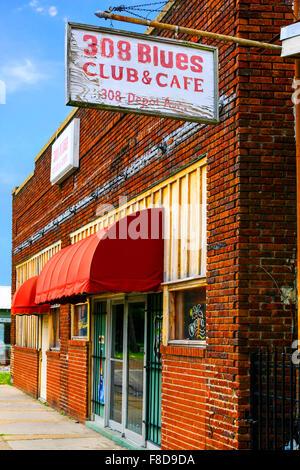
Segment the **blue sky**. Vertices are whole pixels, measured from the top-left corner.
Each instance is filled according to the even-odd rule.
[[[1,264],[0,277],[0,285],[11,285],[11,192],[14,187],[20,185],[34,169],[34,158],[60,124],[73,109],[65,104],[64,49],[65,25],[66,21],[110,27],[110,20],[101,20],[94,16],[96,10],[108,10],[110,6],[146,4],[154,2],[147,0],[84,0],[26,0],[14,1],[0,0],[0,80],[6,84],[6,96],[5,103],[0,89],[0,205],[1,216],[0,249]],[[113,22],[114,28],[141,32],[145,32],[145,27]],[[153,13],[152,18],[158,14]]]

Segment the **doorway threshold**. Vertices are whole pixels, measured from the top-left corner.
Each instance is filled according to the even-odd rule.
[[[101,434],[115,442],[119,445],[125,448],[132,450],[148,450],[144,447],[141,447],[133,443],[127,439],[123,437],[121,433],[119,432],[106,427],[105,428],[98,423],[94,421],[86,421],[85,424],[87,427]]]

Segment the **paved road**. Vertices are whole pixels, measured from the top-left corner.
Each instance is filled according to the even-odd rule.
[[[0,385],[0,451],[3,450],[125,450],[110,439],[59,413],[51,408],[32,398],[12,386],[4,385]]]

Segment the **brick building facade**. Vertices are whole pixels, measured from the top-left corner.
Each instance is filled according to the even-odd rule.
[[[40,274],[47,261],[62,249],[84,239],[96,230],[118,220],[123,209],[131,213],[154,206],[170,207],[171,203],[189,201],[193,211],[197,204],[202,208],[198,218],[191,212],[181,213],[181,217],[200,239],[196,255],[170,241],[165,251],[165,265],[162,294],[149,292],[132,300],[130,295],[121,301],[130,312],[131,305],[148,305],[148,312],[161,310],[163,316],[160,387],[154,397],[152,383],[158,375],[147,376],[141,400],[134,405],[145,415],[146,431],[126,425],[115,413],[124,413],[124,406],[112,401],[112,388],[105,388],[110,395],[110,415],[106,416],[95,390],[97,339],[107,353],[101,358],[105,380],[120,360],[108,355],[107,339],[114,329],[109,324],[120,305],[109,295],[90,296],[82,302],[56,302],[52,307],[59,312],[59,343],[43,351],[41,340],[43,327],[36,317],[30,321],[16,315],[12,323],[12,372],[15,385],[83,422],[100,415],[99,423],[111,427],[116,422],[164,449],[245,449],[249,448],[249,351],[260,345],[290,345],[295,327],[295,306],[292,300],[295,280],[296,232],[296,201],[294,117],[291,99],[294,70],[293,60],[281,60],[280,53],[203,39],[203,43],[219,47],[220,124],[214,125],[186,123],[164,119],[114,113],[88,109],[75,109],[36,157],[34,171],[21,186],[13,191],[13,254],[12,287],[13,291],[29,278]],[[293,21],[291,6],[273,1],[221,1],[179,0],[168,3],[168,10],[163,17],[164,22],[267,42],[276,42],[281,27]],[[80,119],[80,167],[59,186],[50,184],[51,147],[55,139],[75,117]],[[201,297],[206,290],[206,340],[188,344],[176,335],[177,326],[172,324],[172,311],[191,294]],[[89,302],[89,334],[86,339],[72,333],[75,305],[84,305]],[[172,227],[183,235],[185,229],[173,216]],[[27,342],[21,332],[26,329],[38,332]],[[121,363],[128,368],[126,397],[130,396],[130,364]],[[107,215],[99,214],[99,205],[108,204],[110,209]],[[151,341],[149,324],[147,341],[141,347],[145,353]],[[151,35],[170,36],[167,32],[147,31]],[[55,316],[51,317],[49,331],[55,331]],[[198,38],[180,36],[179,38],[196,42]],[[152,410],[159,418],[151,418]]]

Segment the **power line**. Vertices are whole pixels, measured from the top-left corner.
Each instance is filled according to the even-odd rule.
[[[109,11],[111,12],[116,11],[120,11],[119,12],[127,10],[142,10],[146,11],[157,12],[157,11],[162,12],[167,11],[160,8],[159,9],[155,8],[156,9],[144,8],[147,7],[159,5],[163,5],[165,6],[167,2],[167,0],[163,0],[165,1],[154,2],[135,5],[122,5],[113,7],[109,7]],[[285,6],[292,7],[293,5],[293,1],[295,0],[283,0],[280,2],[276,3],[276,6]],[[203,6],[205,7],[201,7],[200,6],[199,11],[205,10],[204,11],[210,10],[208,11],[218,11],[221,9],[219,8],[214,8],[211,6]],[[240,9],[236,7],[232,7],[229,9],[234,10],[240,10]]]
[[[166,5],[166,0],[162,0],[164,1],[159,1],[147,3],[138,4],[134,5],[122,5],[109,8],[109,12],[125,12],[141,19],[148,20],[151,13],[166,13],[169,11],[162,8]],[[201,14],[208,13],[214,11],[223,11],[219,8],[214,8],[210,6],[204,6],[199,8],[198,13]],[[285,6],[293,10],[293,0],[283,0],[275,5],[277,6]],[[230,9],[233,11],[238,11],[240,8],[234,7]],[[146,16],[139,14],[142,12],[147,12]],[[149,8],[154,7],[156,8]]]
[[[115,11],[118,12],[125,12],[133,15],[140,18],[145,19],[147,20],[150,14],[154,12],[158,13],[163,12],[163,9],[162,9],[166,2],[165,0],[161,1],[155,2],[153,2],[145,4],[133,5],[122,5],[114,7],[110,7],[109,10],[111,12]],[[138,13],[136,13],[136,11],[141,12],[148,12],[147,17],[143,16]],[[157,6],[160,5],[160,8],[146,8],[144,7]]]

